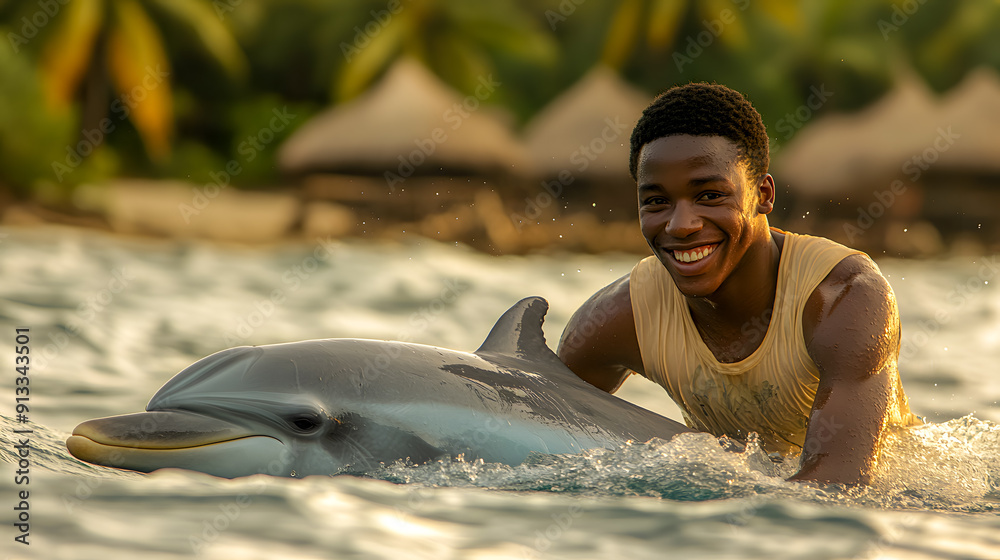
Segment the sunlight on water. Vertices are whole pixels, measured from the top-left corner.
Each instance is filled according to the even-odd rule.
[[[702,433],[569,455],[531,455],[523,465],[509,466],[449,458],[420,465],[393,464],[356,476],[310,477],[298,480],[258,476],[228,481],[197,473],[165,470],[146,476],[79,463],[67,453],[64,440],[82,420],[138,411],[170,376],[205,355],[232,345],[226,336],[237,336],[239,344],[262,344],[323,337],[401,338],[463,350],[476,349],[502,310],[526,295],[542,295],[551,302],[544,329],[552,347],[573,310],[599,287],[628,272],[638,255],[571,255],[495,258],[432,242],[414,244],[335,242],[332,258],[299,284],[286,283],[281,276],[313,253],[308,244],[253,250],[194,243],[151,243],[75,233],[12,231],[0,253],[0,267],[10,271],[0,289],[0,323],[31,326],[39,357],[48,360],[31,384],[38,397],[32,404],[32,546],[16,558],[113,560],[387,558],[661,558],[665,555],[696,559],[1000,558],[1000,407],[1000,381],[994,376],[1000,295],[992,282],[962,304],[948,307],[949,321],[932,323],[954,286],[975,273],[975,262],[880,261],[896,292],[911,353],[900,367],[913,410],[932,419],[928,425],[889,434],[874,485],[863,490],[785,483],[798,466],[794,457],[776,465],[753,443],[742,454],[725,451],[716,438]],[[669,401],[662,389],[641,379],[628,382],[623,393],[652,408]],[[0,446],[0,495],[15,496],[13,452]],[[246,333],[238,332],[274,289],[283,289],[286,299]],[[106,293],[117,270],[131,276],[126,290]],[[5,408],[0,423],[6,441],[17,424]],[[80,304],[107,302],[82,314]],[[0,523],[13,521],[6,501]]]
[[[997,493],[1000,486],[1000,425],[967,417],[942,424],[932,424],[893,433],[886,442],[878,475],[870,488],[859,490],[833,486],[821,488],[783,481],[797,471],[797,460],[793,456],[777,466],[753,443],[742,453],[725,452],[714,437],[707,434],[682,434],[671,440],[628,445],[615,450],[595,449],[576,455],[534,455],[522,465],[515,467],[457,460],[440,461],[418,466],[398,464],[365,474],[388,481],[436,486],[474,487],[511,490],[532,490],[596,496],[646,496],[674,500],[694,501],[755,497],[780,497],[812,502],[900,509],[917,508],[962,512],[999,510]]]
[[[1000,425],[967,416],[939,424],[931,423],[920,427],[898,430],[890,434],[881,460],[880,471],[869,497],[879,496],[881,506],[946,509],[954,511],[986,511],[998,509],[1000,484]]]

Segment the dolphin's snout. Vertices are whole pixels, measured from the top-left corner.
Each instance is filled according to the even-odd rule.
[[[156,411],[94,419],[80,424],[66,442],[67,448],[73,456],[83,461],[99,465],[145,472],[168,467],[193,469],[219,476],[230,477],[265,472],[261,467],[283,454],[284,445],[273,437],[259,435],[226,421],[186,411]]]
[[[155,411],[108,417],[86,421],[77,426],[73,432],[73,436],[83,436],[96,442],[111,446],[150,449],[171,449],[192,447],[225,441],[256,435],[241,427],[223,420],[187,411]]]

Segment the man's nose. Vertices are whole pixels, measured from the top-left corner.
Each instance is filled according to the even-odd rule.
[[[690,203],[684,202],[679,202],[675,207],[665,227],[665,232],[672,237],[677,238],[685,238],[699,231],[703,226],[703,220],[697,214],[692,207]]]

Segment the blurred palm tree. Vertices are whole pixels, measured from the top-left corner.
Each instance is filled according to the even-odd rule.
[[[697,20],[696,25],[701,26],[723,44],[732,49],[745,48],[748,43],[748,9],[751,5],[751,0],[620,0],[610,19],[600,61],[611,67],[620,69],[635,52],[642,37],[646,39],[646,50],[655,53],[661,53],[672,47],[683,48],[683,42],[678,43],[678,34],[686,17]],[[753,9],[766,15],[788,32],[794,34],[802,30],[802,9],[800,3],[783,0],[753,0]]]
[[[1000,3],[995,0],[964,0],[960,2],[925,3],[914,0],[888,0],[879,13],[879,31],[884,40],[898,47],[897,51],[937,90],[942,91],[958,83],[969,70],[980,65],[1000,66],[1000,53],[997,30],[1000,25]]]
[[[40,67],[44,94],[50,107],[58,111],[69,108],[82,90],[84,130],[92,130],[108,113],[109,88],[113,87],[119,97],[109,107],[121,118],[128,118],[136,128],[151,159],[162,163],[169,154],[173,127],[173,103],[169,76],[171,71],[162,36],[152,16],[162,14],[177,20],[193,31],[204,51],[233,78],[245,76],[247,64],[240,47],[206,0],[83,0],[68,3],[63,9],[42,50]]]
[[[513,59],[523,63],[547,65],[555,62],[558,50],[554,37],[543,29],[512,0],[492,0],[488,2],[469,2],[465,0],[409,0],[395,3],[382,1],[370,2],[373,9],[367,12],[368,20],[356,24],[351,40],[340,43],[340,50],[346,62],[335,75],[333,90],[335,99],[342,101],[358,95],[397,57],[405,55],[416,57],[447,82],[464,91],[471,91],[482,77],[494,71],[494,57]]]

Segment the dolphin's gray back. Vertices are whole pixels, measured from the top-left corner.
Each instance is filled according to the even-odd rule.
[[[655,436],[666,439],[690,429],[670,419],[632,404],[597,388],[584,381],[569,369],[547,345],[542,329],[543,320],[548,308],[547,302],[538,296],[521,300],[501,316],[484,342],[475,353],[484,359],[502,368],[517,369],[537,374],[523,381],[524,385],[533,389],[538,399],[549,403],[554,410],[576,415],[575,421],[591,423],[635,441],[647,441]]]
[[[577,452],[583,449],[602,446],[609,447],[629,441],[645,442],[655,437],[667,439],[690,429],[676,422],[611,395],[585,382],[566,367],[547,345],[541,327],[548,306],[543,298],[527,298],[514,305],[499,319],[482,345],[473,354],[417,345],[404,345],[390,367],[403,375],[394,375],[391,382],[400,384],[398,392],[389,387],[370,388],[366,398],[370,402],[376,392],[388,392],[392,401],[403,400],[440,407],[442,420],[457,408],[464,408],[475,433],[463,435],[459,439],[488,437],[500,441],[508,434],[522,444],[533,437],[540,452]]]
[[[178,408],[204,413],[221,407],[233,411],[228,402],[238,402],[241,413],[252,407],[256,415],[276,418],[289,411],[319,407],[324,415],[348,425],[364,426],[354,434],[379,434],[382,439],[414,441],[449,454],[513,464],[521,462],[529,452],[572,453],[595,447],[612,447],[628,441],[644,442],[655,437],[666,439],[690,429],[674,421],[634,405],[587,384],[566,367],[546,344],[541,326],[548,305],[542,298],[528,298],[514,305],[498,321],[480,348],[473,353],[402,342],[355,339],[326,339],[227,350],[196,363],[166,384],[150,402],[149,411]]]

